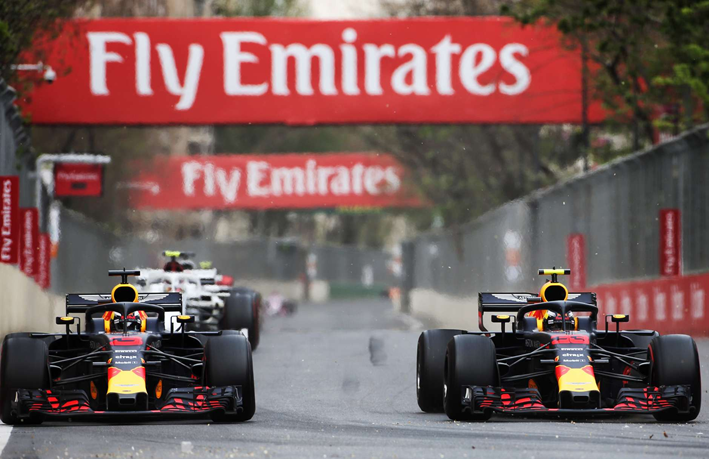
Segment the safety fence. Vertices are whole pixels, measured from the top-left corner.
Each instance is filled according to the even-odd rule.
[[[402,285],[405,306],[410,305],[416,291],[434,292],[447,297],[475,299],[477,292],[494,290],[535,291],[543,280],[536,275],[536,268],[558,266],[571,267],[574,272],[570,281],[572,290],[595,288],[623,281],[651,280],[709,271],[709,158],[709,139],[705,125],[670,141],[612,162],[597,169],[503,206],[458,229],[423,234],[403,246],[404,279]],[[700,298],[696,289],[685,293],[685,307],[689,311],[689,297]],[[650,294],[649,311],[656,311],[654,300]],[[668,290],[666,301],[670,304],[672,293]],[[624,295],[626,307],[629,299],[633,295]]]
[[[34,158],[30,150],[30,140],[23,126],[22,118],[19,110],[14,104],[16,97],[15,90],[7,85],[4,80],[0,77],[0,176],[9,175],[18,175],[20,186],[20,205],[24,207],[33,206],[34,188],[34,179],[30,177],[32,165]]]
[[[109,289],[114,281],[106,276],[107,269],[163,266],[166,260],[161,254],[165,250],[178,250],[195,252],[195,262],[208,260],[223,273],[231,276],[240,281],[306,282],[306,277],[310,282],[321,281],[340,287],[346,287],[353,293],[374,288],[378,285],[394,286],[398,283],[388,268],[390,256],[382,251],[352,247],[319,245],[306,246],[296,240],[268,238],[253,238],[231,242],[216,242],[208,238],[175,240],[163,239],[152,243],[139,238],[116,234],[75,212],[61,209],[61,233],[57,256],[53,259],[51,289],[58,293],[73,291],[95,291]]]

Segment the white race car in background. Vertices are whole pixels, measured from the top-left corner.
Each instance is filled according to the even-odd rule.
[[[139,291],[147,293],[176,291],[182,293],[183,303],[183,314],[195,316],[195,322],[189,326],[195,330],[238,330],[248,337],[253,350],[258,346],[260,331],[260,323],[261,295],[252,289],[232,286],[233,280],[228,276],[221,275],[215,268],[207,267],[210,263],[201,263],[205,268],[193,269],[194,265],[188,258],[195,255],[186,252],[166,251],[162,254],[172,259],[164,266],[169,270],[161,269],[140,268],[140,275],[135,282]],[[170,321],[175,320],[166,316],[166,327],[170,326]]]

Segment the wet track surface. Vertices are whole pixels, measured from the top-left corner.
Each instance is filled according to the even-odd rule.
[[[415,397],[415,349],[420,328],[410,320],[392,312],[390,304],[383,300],[366,300],[301,306],[297,316],[271,319],[266,323],[259,348],[254,354],[256,382],[257,412],[253,420],[243,424],[221,425],[206,421],[154,422],[138,424],[50,423],[35,427],[0,427],[0,448],[4,436],[11,433],[1,457],[54,458],[276,457],[333,458],[459,458],[463,457],[576,458],[604,456],[620,457],[656,456],[709,457],[709,396],[705,393],[702,412],[697,421],[685,425],[656,423],[652,417],[634,417],[589,421],[557,421],[520,419],[497,416],[487,423],[453,423],[443,414],[423,414],[418,408]],[[709,341],[698,342],[705,387],[709,388]]]

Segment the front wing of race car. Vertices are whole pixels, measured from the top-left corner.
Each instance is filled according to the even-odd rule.
[[[11,408],[17,415],[19,419],[39,416],[44,419],[59,418],[92,417],[139,417],[188,416],[205,417],[220,410],[226,414],[237,414],[243,410],[243,402],[241,386],[226,386],[222,387],[203,387],[173,388],[167,393],[162,401],[158,401],[156,409],[152,410],[130,411],[102,411],[92,409],[90,399],[84,390],[40,390],[21,389],[16,392]]]
[[[539,415],[549,415],[553,416],[570,415],[593,416],[635,414],[650,414],[673,409],[683,414],[690,410],[690,396],[691,392],[689,386],[669,386],[638,388],[624,388],[619,391],[614,407],[605,408],[566,409],[554,408],[549,408],[543,405],[539,391],[534,388],[524,389],[506,388],[487,386],[464,386],[462,403],[466,412],[480,413],[490,410],[495,412],[528,416]]]

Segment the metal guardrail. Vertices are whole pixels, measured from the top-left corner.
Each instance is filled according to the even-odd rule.
[[[404,244],[404,298],[411,289],[422,288],[456,296],[474,296],[478,291],[499,289],[524,290],[537,288],[540,280],[535,274],[537,267],[566,265],[567,237],[574,232],[584,234],[586,241],[586,278],[589,285],[659,276],[659,209],[678,208],[682,217],[682,267],[684,273],[709,271],[709,139],[706,125],[670,141],[622,158],[594,170],[500,207],[455,231],[430,232]]]

